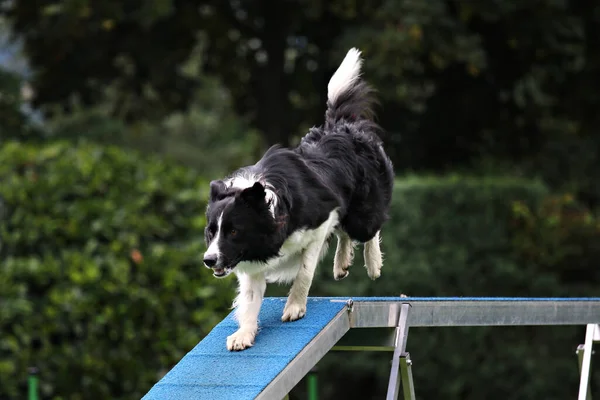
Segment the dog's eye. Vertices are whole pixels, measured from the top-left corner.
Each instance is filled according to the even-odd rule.
[[[229,233],[231,237],[232,236],[236,236],[237,234],[237,230],[235,229],[231,229]]]

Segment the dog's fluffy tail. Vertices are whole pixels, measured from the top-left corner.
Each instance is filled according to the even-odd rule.
[[[373,106],[376,101],[374,95],[374,90],[365,82],[361,78],[361,70],[362,62],[361,53],[357,48],[352,48],[348,52],[344,59],[330,80],[328,86],[328,93],[326,117],[326,125],[333,125],[340,120],[344,119],[350,121],[373,118]]]

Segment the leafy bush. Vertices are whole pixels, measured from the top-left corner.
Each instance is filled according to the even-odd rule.
[[[154,116],[131,122],[126,121],[114,110],[119,104],[112,90],[107,89],[107,99],[101,104],[90,107],[83,106],[74,100],[69,112],[62,111],[59,107],[50,108],[52,117],[48,119],[46,126],[48,136],[57,139],[76,140],[81,137],[99,144],[108,144],[131,149],[148,154],[154,154],[200,171],[207,176],[216,176],[223,175],[240,166],[250,164],[259,153],[262,143],[257,132],[248,128],[242,119],[232,112],[229,103],[229,99],[223,89],[213,80],[206,78],[205,89],[194,94],[193,100],[185,111],[172,112],[162,118]]]
[[[40,368],[42,397],[55,399],[138,399],[227,313],[232,298],[231,281],[217,281],[201,264],[206,183],[189,170],[114,148],[81,143],[58,142],[37,147],[12,142],[0,147],[0,258],[0,291],[2,298],[0,315],[0,398],[21,398],[25,395],[26,367],[34,365]]]
[[[403,293],[412,296],[551,296],[560,295],[581,296],[598,294],[593,288],[598,282],[591,282],[584,288],[580,283],[589,280],[589,275],[579,275],[579,283],[564,280],[555,271],[524,259],[518,246],[517,226],[513,206],[515,202],[536,210],[547,195],[547,189],[541,183],[508,178],[463,178],[459,177],[429,178],[411,177],[398,180],[395,187],[391,217],[383,232],[383,248],[385,259],[381,279],[371,282],[363,268],[362,251],[357,251],[357,256],[348,278],[334,283],[331,272],[333,249],[319,270],[311,295],[360,296],[398,296]],[[584,340],[584,332],[581,327],[457,327],[453,328],[412,328],[407,345],[414,363],[413,373],[418,397],[424,399],[540,399],[573,397],[577,391],[578,373],[575,352],[576,345]],[[387,388],[391,353],[342,353],[329,353],[318,365],[323,398],[383,398]],[[304,384],[299,384],[292,398],[303,399]],[[368,335],[390,335],[392,330],[376,333],[369,331]]]
[[[578,292],[584,291],[594,293],[593,287],[600,279],[600,268],[597,263],[600,258],[600,219],[592,212],[584,206],[575,201],[574,197],[569,194],[547,196],[538,207],[532,207],[517,201],[513,204],[514,217],[514,233],[513,240],[515,248],[524,261],[556,275],[561,282],[570,283],[562,288],[567,296],[576,286]]]

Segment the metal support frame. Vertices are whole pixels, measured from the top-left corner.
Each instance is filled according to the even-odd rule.
[[[405,303],[401,307],[398,319],[394,347],[395,345],[386,400],[397,400],[399,393],[400,383],[401,381],[405,400],[415,400],[415,394],[412,376],[412,362],[409,355],[406,351],[406,345],[409,327],[408,318],[411,306]],[[400,374],[400,379],[397,378]]]
[[[593,343],[600,343],[600,324],[588,324],[586,328],[585,343],[578,346],[576,354],[578,355],[580,374],[580,380],[578,400],[592,400],[590,384],[591,362],[591,356],[593,353]]]
[[[350,300],[338,298],[330,300],[347,302],[347,308],[342,310],[263,391],[256,399],[272,399],[283,398],[329,350],[350,351],[394,351],[387,396],[387,400],[397,400],[401,382],[405,400],[415,400],[415,393],[412,377],[412,363],[406,345],[409,327],[503,326],[530,326],[587,325],[586,343],[579,348],[581,379],[579,400],[592,400],[589,394],[589,377],[592,343],[600,340],[600,298],[588,299],[551,299],[441,298],[437,299],[395,298],[373,301],[367,298]],[[387,340],[383,345],[361,340],[352,343],[353,328],[376,329],[386,328],[395,330],[394,340]],[[345,339],[336,345],[348,333]]]

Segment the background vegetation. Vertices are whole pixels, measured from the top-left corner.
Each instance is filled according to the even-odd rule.
[[[56,142],[46,145],[32,146],[9,142],[0,149],[0,173],[3,222],[0,231],[2,270],[0,285],[3,301],[0,311],[0,398],[23,398],[25,391],[27,366],[34,365],[40,368],[42,398],[105,399],[140,398],[168,367],[179,360],[229,310],[232,294],[230,282],[213,280],[210,273],[197,264],[202,252],[206,182],[192,171],[128,153],[114,147]]]
[[[600,279],[599,161],[600,5],[584,0],[501,0],[489,2],[391,0],[275,1],[158,0],[144,1],[0,0],[0,398],[16,399],[24,397],[27,366],[40,366],[43,399],[137,399],[229,311],[234,280],[215,281],[200,263],[207,182],[255,160],[271,143],[295,144],[308,127],[322,123],[327,81],[350,46],[358,46],[365,56],[364,75],[380,92],[379,121],[387,131],[383,138],[398,172],[391,220],[384,231],[384,280],[368,281],[359,253],[347,280],[332,282],[331,255],[321,266],[312,295],[519,296],[597,296]],[[576,345],[583,341],[582,328],[414,329],[409,340],[419,398],[487,399],[546,399],[572,397],[577,390]],[[322,398],[380,398],[385,389],[389,354],[329,354],[320,364]],[[306,398],[303,382],[292,392],[292,398]],[[272,287],[268,295],[285,295],[286,288]],[[591,384],[600,383],[597,371]]]

